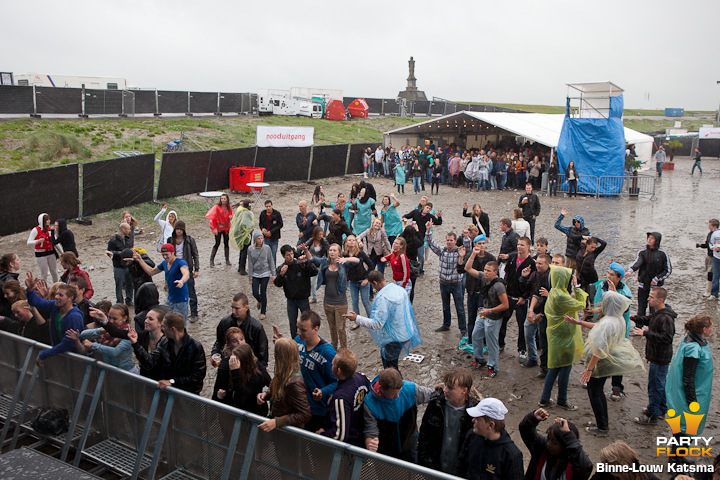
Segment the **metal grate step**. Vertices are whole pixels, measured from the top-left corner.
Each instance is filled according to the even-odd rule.
[[[82,452],[83,456],[98,463],[125,475],[132,475],[134,468],[137,455],[136,451],[112,439],[107,439],[86,449]],[[143,455],[140,470],[146,470],[151,465],[151,457],[148,455]]]
[[[202,478],[191,474],[183,468],[180,468],[172,472],[171,472],[160,479],[161,480],[198,480]]]

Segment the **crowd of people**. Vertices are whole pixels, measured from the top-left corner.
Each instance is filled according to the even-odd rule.
[[[541,206],[538,178],[548,162],[533,152],[489,148],[467,153],[404,147],[398,153],[391,147],[365,153],[368,175],[393,177],[400,193],[379,198],[369,177],[328,203],[320,186],[309,201],[299,200],[294,226],[283,224],[283,215],[266,199],[254,230],[240,228],[238,220],[249,204],[231,205],[227,194],[206,215],[215,241],[208,262],[201,260],[196,243],[177,212],[164,206],[154,219],[162,230],[156,245],[161,263],[133,241],[142,230],[130,212],[124,212],[116,234],[109,240],[106,252],[113,266],[117,302],[92,302],[94,291],[66,222],[41,214],[27,241],[34,251],[40,274],[23,275],[18,254],[6,252],[0,261],[0,328],[50,345],[36,360],[38,365],[65,351],[93,355],[119,368],[154,379],[161,390],[170,386],[200,395],[204,384],[208,360],[204,344],[188,334],[186,323],[198,320],[198,300],[194,285],[202,264],[213,268],[222,241],[226,264],[230,264],[229,239],[241,250],[238,272],[247,276],[260,318],[252,317],[248,294],[234,294],[228,315],[219,321],[208,362],[218,369],[212,399],[270,418],[259,426],[265,431],[288,425],[466,478],[590,478],[594,467],[580,442],[580,432],[605,437],[612,431],[604,387],[611,378],[610,400],[623,401],[623,377],[644,374],[646,364],[628,339],[633,335],[645,338],[649,402],[634,420],[639,426],[654,426],[671,411],[685,412],[696,402],[700,414],[710,411],[713,361],[708,342],[714,324],[707,314],[684,321],[684,337],[673,355],[676,312],[666,303],[670,292],[662,286],[673,270],[659,232],[649,232],[634,261],[625,267],[614,261],[598,273],[597,258],[607,245],[578,214],[565,226],[566,207],[554,224],[567,238],[564,254],[550,252],[547,238],[535,229]],[[472,364],[446,370],[441,387],[422,386],[403,377],[398,360],[423,342],[413,304],[418,276],[424,275],[430,251],[439,258],[438,279],[443,314],[435,332],[450,331],[454,315],[460,335],[459,348],[472,355]],[[505,349],[508,326],[517,333],[517,359],[544,382],[537,409],[526,413],[518,430],[531,456],[528,468],[504,424],[508,410],[498,398],[480,398],[473,376],[491,380],[501,374],[500,353]],[[503,189],[506,183],[523,191],[507,216],[493,222],[479,204],[463,204],[462,215],[469,223],[440,233],[444,214],[424,195],[411,207],[401,203],[406,172],[420,192],[424,183]],[[579,410],[567,397],[572,366],[580,362],[594,424],[581,429],[563,417],[552,419],[548,409]],[[357,370],[357,357],[348,347],[346,324],[351,329],[365,328],[378,348],[383,370],[371,380]],[[708,299],[717,299],[720,275],[720,221],[711,218],[707,239],[697,247],[707,249]],[[267,290],[272,282],[286,297],[289,337],[274,324],[272,339],[266,334]],[[638,463],[638,455],[624,442],[614,442],[600,452],[595,461]],[[503,234],[497,254],[487,250],[494,222]],[[630,315],[633,295],[625,279],[637,275],[638,311]],[[164,273],[167,293],[164,304],[152,277]],[[322,298],[325,321],[310,306]],[[543,436],[536,429],[547,419],[551,421]],[[428,404],[418,424],[419,404]],[[273,373],[267,371],[273,351]],[[58,276],[56,258],[64,271]]]

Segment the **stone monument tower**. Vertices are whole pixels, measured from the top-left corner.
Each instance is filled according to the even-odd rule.
[[[415,69],[415,61],[411,56],[409,62],[409,75],[407,79],[407,85],[405,90],[398,93],[398,97],[408,99],[406,100],[427,101],[427,98],[424,91],[419,91],[416,85],[416,79],[414,71]]]

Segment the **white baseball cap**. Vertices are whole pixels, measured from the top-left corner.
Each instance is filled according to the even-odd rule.
[[[466,409],[467,413],[472,417],[488,416],[489,417],[496,420],[504,420],[505,414],[509,412],[501,401],[495,398],[485,398],[476,405],[476,406]]]

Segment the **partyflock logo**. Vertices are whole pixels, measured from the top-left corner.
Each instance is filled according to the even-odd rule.
[[[713,456],[712,449],[709,445],[713,437],[705,437],[697,436],[698,429],[705,415],[696,413],[700,410],[700,406],[698,402],[692,402],[689,406],[690,412],[682,412],[682,415],[678,415],[676,411],[672,409],[668,410],[666,421],[671,428],[673,436],[669,437],[660,436],[656,437],[656,456],[681,457],[689,456],[694,457]],[[683,418],[685,422],[685,429],[682,428],[682,422]]]

